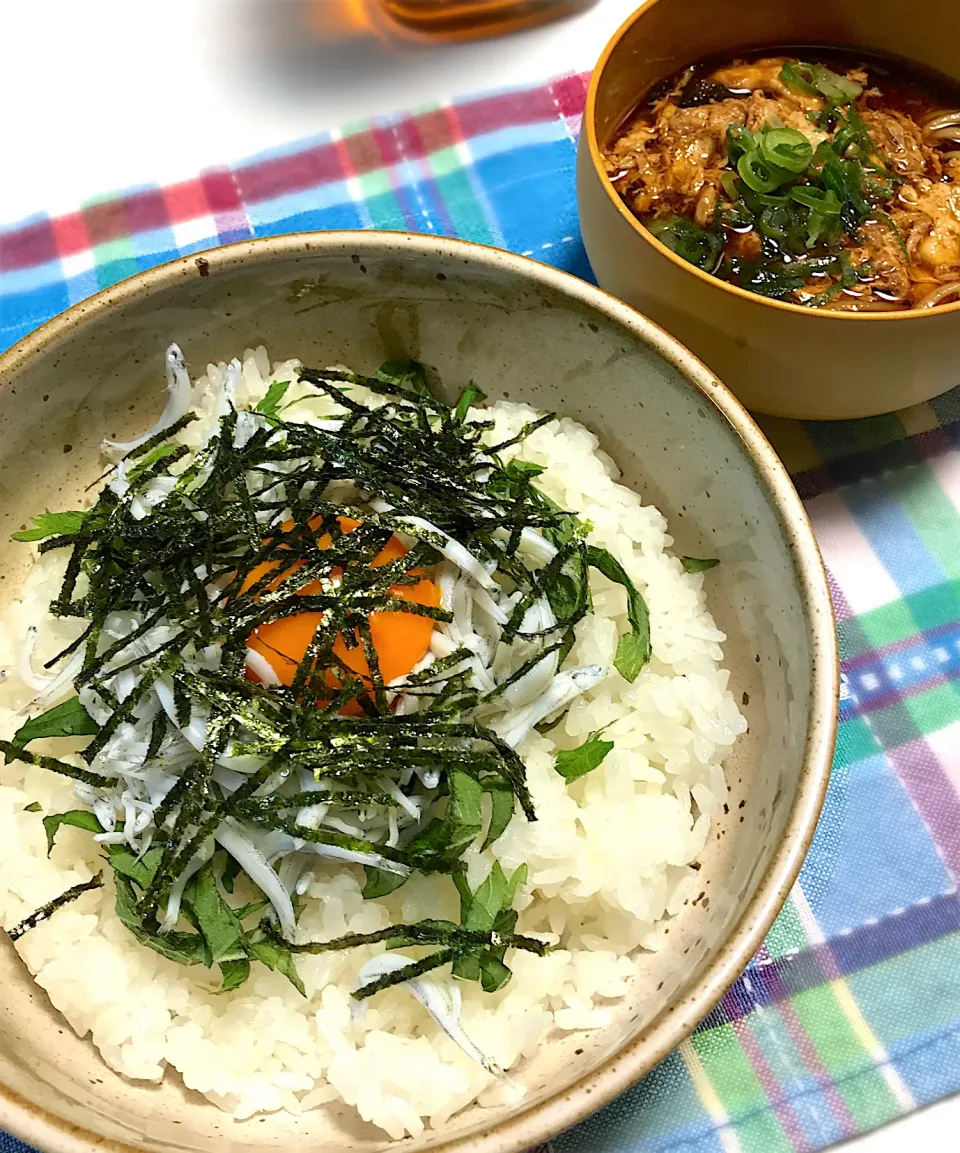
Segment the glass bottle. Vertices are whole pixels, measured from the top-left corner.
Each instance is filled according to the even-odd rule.
[[[367,0],[371,7],[378,7],[385,18],[399,33],[421,38],[452,40],[504,34],[529,27],[584,10],[592,5],[596,0]]]

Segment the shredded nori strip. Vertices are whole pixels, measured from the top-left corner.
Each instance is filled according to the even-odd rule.
[[[509,971],[501,961],[506,948],[516,948],[542,957],[550,952],[550,946],[533,937],[495,928],[486,931],[466,928],[445,920],[425,920],[416,923],[395,925],[366,934],[350,933],[329,940],[293,943],[285,940],[270,926],[264,926],[265,933],[293,954],[318,954],[385,942],[388,949],[413,945],[440,945],[436,951],[403,967],[385,973],[355,990],[352,995],[357,1000],[363,1000],[385,989],[415,979],[448,963],[454,964],[456,973],[460,959],[492,951],[502,967],[504,980],[508,979]],[[515,925],[517,913],[507,910],[503,915],[508,926]]]
[[[90,881],[73,886],[37,910],[8,931],[7,935],[11,941],[15,942],[27,932],[46,920],[55,912],[79,897],[84,893],[102,887],[102,873],[98,873]]]
[[[484,946],[491,947],[505,945],[544,956],[551,950],[549,946],[535,938],[519,934],[469,930],[448,921],[438,920],[425,920],[415,923],[393,925],[367,934],[349,933],[326,941],[293,943],[283,940],[284,946],[294,953],[318,954],[388,941],[394,938],[403,938],[408,944],[450,944],[457,948]]]
[[[166,751],[201,708],[207,724],[204,743],[154,812],[150,871],[120,893],[125,923],[152,947],[161,947],[156,915],[177,878],[225,820],[361,854],[393,864],[405,875],[414,869],[458,874],[464,848],[482,833],[480,798],[488,792],[495,802],[487,840],[501,834],[516,805],[536,820],[522,760],[494,731],[470,718],[484,698],[468,684],[470,651],[462,648],[408,679],[420,709],[408,717],[393,714],[369,623],[373,612],[406,612],[449,623],[450,612],[398,598],[395,589],[416,583],[452,537],[480,563],[492,559],[519,595],[503,638],[542,636],[546,646],[486,697],[489,701],[551,654],[567,657],[576,623],[589,609],[587,548],[580,523],[531,484],[540,468],[497,456],[555,418],[548,413],[490,450],[482,442],[492,422],[465,419],[468,406],[482,396],[472,385],[453,409],[429,394],[421,367],[390,364],[372,378],[340,370],[302,370],[299,378],[344,410],[340,430],[283,420],[275,403],[249,436],[237,437],[239,414],[232,406],[194,457],[171,439],[195,417],[192,413],[132,451],[75,530],[45,539],[40,550],[70,549],[65,576],[51,612],[88,621],[83,633],[59,657],[83,648],[84,660],[74,684],[93,692],[110,714],[83,752],[87,771],[0,740],[0,752],[104,790],[112,787],[109,746],[156,683],[167,686],[176,724],[161,710],[152,721],[145,761],[162,766]],[[287,686],[251,683],[244,676],[248,639],[269,623],[307,612],[318,614],[312,639]],[[509,933],[472,933],[448,922],[423,922],[377,935],[347,935],[321,948],[343,948],[398,936],[443,948],[414,966],[425,972],[474,948],[545,950],[541,943]],[[384,786],[384,779],[423,804],[423,824],[398,845],[299,822],[297,810],[328,804],[346,816],[398,813],[402,802]],[[214,778],[218,759],[230,751],[262,762],[240,787],[229,793]],[[540,570],[528,568],[519,551],[524,528],[537,531],[558,550]],[[277,941],[278,957],[252,941],[249,953],[297,978],[288,953],[321,950]],[[526,609],[546,596],[558,623],[536,635],[521,631]],[[169,489],[147,516],[135,515],[134,502],[162,477]],[[382,564],[378,554],[397,531],[415,539],[406,555]],[[324,498],[335,482],[347,482],[364,495],[357,507]],[[365,656],[368,672],[360,676],[333,649],[338,640]],[[135,613],[130,632],[106,644],[108,617]],[[110,683],[121,670],[137,668],[138,681],[120,700]],[[349,395],[356,384],[379,394],[384,402],[374,409]],[[200,655],[213,643],[219,646],[219,667],[205,667]],[[389,974],[360,995],[407,978]],[[298,774],[311,774],[317,789],[302,789]],[[107,856],[117,870],[125,859],[119,850]]]
[[[63,775],[96,787],[110,786],[111,777],[81,769],[55,758],[30,752],[20,746],[4,740],[0,740],[0,749],[7,763],[17,760]]]

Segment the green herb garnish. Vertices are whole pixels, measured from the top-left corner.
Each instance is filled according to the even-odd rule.
[[[481,403],[485,398],[485,394],[471,382],[461,394],[454,411],[454,419],[461,423],[465,420],[470,408],[475,405]],[[511,465],[518,463],[514,460]]]
[[[27,721],[14,735],[13,741],[14,745],[25,745],[35,739],[59,737],[95,735],[99,728],[83,707],[78,698],[72,698]]]
[[[41,515],[32,518],[35,528],[18,532],[12,534],[12,539],[21,542],[33,542],[45,539],[49,537],[75,533],[81,528],[85,514],[80,511],[71,511],[56,513],[52,513],[47,510]]]
[[[619,638],[614,662],[615,667],[627,681],[634,682],[642,669],[649,661],[651,654],[649,615],[646,602],[618,561],[606,550],[589,546],[587,550],[587,562],[610,580],[624,587],[627,593],[627,614],[632,630]]]
[[[272,381],[265,395],[256,406],[255,411],[269,418],[276,418],[279,406],[289,388],[289,381]]]
[[[95,833],[101,833],[102,829],[99,822],[94,814],[87,810],[73,810],[65,813],[48,815],[42,820],[47,839],[48,851],[48,857],[53,848],[57,832],[62,825],[66,825],[83,829]]]
[[[471,892],[462,873],[455,877],[461,900],[461,926],[468,932],[512,933],[516,926],[517,914],[512,908],[517,887],[526,880],[527,868],[523,864],[507,879],[499,862],[495,862],[488,876],[475,892]],[[491,942],[491,947],[466,948],[453,960],[452,973],[455,978],[466,980],[480,980],[485,991],[493,992],[502,987],[510,977],[510,971],[503,962],[505,947],[499,947]]]
[[[295,964],[291,949],[268,934],[261,932],[260,939],[251,941],[248,937],[250,956],[270,969],[278,972],[290,981],[302,996],[306,997],[306,991]],[[227,991],[227,974],[224,972],[224,984],[223,991]]]
[[[716,566],[721,562],[716,558],[697,558],[685,556],[681,558],[681,562],[683,569],[686,573],[696,573],[706,571]]]
[[[162,762],[172,748],[180,758],[176,782],[152,813],[148,842],[103,846],[115,876],[117,914],[137,940],[177,963],[220,967],[224,993],[242,986],[255,960],[282,973],[302,991],[294,953],[388,940],[438,946],[436,953],[358,992],[360,997],[449,961],[456,975],[494,991],[508,979],[507,948],[546,951],[540,942],[516,934],[515,892],[526,871],[505,878],[498,864],[474,894],[463,888],[463,854],[474,843],[492,844],[503,834],[516,809],[536,820],[521,758],[482,718],[511,684],[548,654],[566,659],[577,624],[590,609],[589,568],[626,588],[630,629],[617,646],[616,668],[631,681],[651,656],[647,604],[617,560],[585,542],[586,527],[536,489],[540,466],[501,455],[553,417],[545,415],[502,444],[485,447],[490,422],[466,418],[483,395],[471,384],[453,409],[431,395],[422,365],[396,360],[369,377],[340,370],[302,370],[299,380],[337,405],[339,425],[286,422],[281,415],[288,382],[274,382],[252,415],[228,410],[204,446],[191,455],[175,438],[192,414],[131,452],[88,512],[39,518],[40,551],[67,548],[70,560],[52,612],[87,622],[81,638],[61,654],[83,653],[74,684],[103,723],[96,724],[76,696],[26,723],[0,753],[72,777],[108,800],[122,786],[114,748],[139,724],[142,763]],[[211,839],[226,828],[273,836],[366,865],[365,898],[385,896],[415,871],[447,874],[461,891],[462,925],[430,921],[308,948],[285,941],[267,920],[251,927],[249,919],[262,904],[239,905],[240,862]],[[459,650],[408,677],[404,690],[419,706],[407,716],[394,712],[371,637],[371,615],[386,610],[450,621],[446,610],[398,599],[390,590],[419,578],[410,574],[436,564],[452,539],[478,571],[491,562],[515,597],[502,637],[537,641],[538,652],[488,693],[480,694],[463,672],[470,650]],[[317,617],[313,638],[287,685],[268,686],[245,679],[248,637],[271,622],[309,611]],[[89,736],[82,767],[23,748],[37,738]],[[75,810],[43,818],[50,849],[63,825],[101,832],[93,812]],[[519,546],[530,529],[557,551],[546,563],[531,568]],[[523,629],[528,609],[548,600],[556,622],[534,634]],[[373,563],[396,532],[415,538],[409,553],[386,563]],[[337,655],[339,641],[364,652],[370,673],[360,676]],[[325,495],[344,481],[367,494],[356,508]],[[180,734],[202,716],[203,748],[193,753]],[[315,826],[300,815],[320,803],[340,820]],[[248,766],[228,785],[218,769],[241,757]],[[144,517],[141,504],[160,481],[164,496]],[[360,403],[351,394],[357,386],[379,394],[377,406]],[[115,613],[132,622],[117,640]],[[119,678],[131,669],[136,677],[119,690]],[[399,820],[404,836],[388,836]]]
[[[574,749],[560,751],[556,754],[555,765],[556,770],[569,784],[587,774],[600,765],[614,747],[614,741],[602,739],[601,732],[597,731],[589,735],[586,740]]]

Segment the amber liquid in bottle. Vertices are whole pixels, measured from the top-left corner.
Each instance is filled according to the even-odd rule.
[[[539,24],[589,8],[595,0],[375,0],[382,12],[398,29],[417,36],[441,39],[463,39],[489,35],[500,35]]]

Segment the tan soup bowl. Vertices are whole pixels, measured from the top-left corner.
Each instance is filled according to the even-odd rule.
[[[867,3],[862,0],[762,0],[650,0],[624,23],[602,53],[589,88],[578,153],[578,199],[584,244],[599,285],[662,324],[714,369],[747,407],[763,413],[809,419],[832,419],[876,415],[924,401],[960,384],[960,301],[929,310],[881,314],[838,313],[769,300],[718,280],[682,260],[645,230],[618,196],[602,167],[602,150],[652,84],[707,56],[784,45],[842,45],[923,64],[960,83],[960,6],[953,0],[923,0],[919,4]]]
[[[105,433],[124,438],[151,425],[161,406],[163,351],[176,338],[195,371],[263,341],[275,358],[372,369],[388,358],[415,356],[443,381],[450,397],[471,377],[495,399],[507,396],[570,415],[593,428],[635,487],[669,517],[679,553],[721,558],[708,583],[711,609],[728,636],[725,661],[751,726],[729,757],[730,810],[702,858],[704,900],[675,920],[663,952],[640,957],[634,991],[617,1007],[615,1024],[600,1033],[556,1035],[516,1074],[529,1091],[513,1108],[470,1108],[403,1149],[498,1153],[522,1149],[570,1125],[624,1089],[674,1047],[715,1003],[758,947],[797,874],[820,809],[833,749],[838,681],[834,632],[824,572],[806,516],[784,470],[744,410],[706,368],[655,325],[587,283],[515,255],[448,239],[360,231],[293,236],[236,244],[144,273],[73,307],[0,358],[0,601],[14,597],[30,553],[9,538],[37,509],[72,507],[100,470],[98,443]],[[74,1036],[4,938],[0,953],[0,1127],[51,1153],[132,1148],[171,1153],[208,1149],[362,1151],[389,1149],[391,1142],[348,1110],[330,1107],[298,1116],[281,1113],[239,1124],[184,1086],[171,1070],[159,1086],[130,1082],[108,1070],[89,1041]]]

